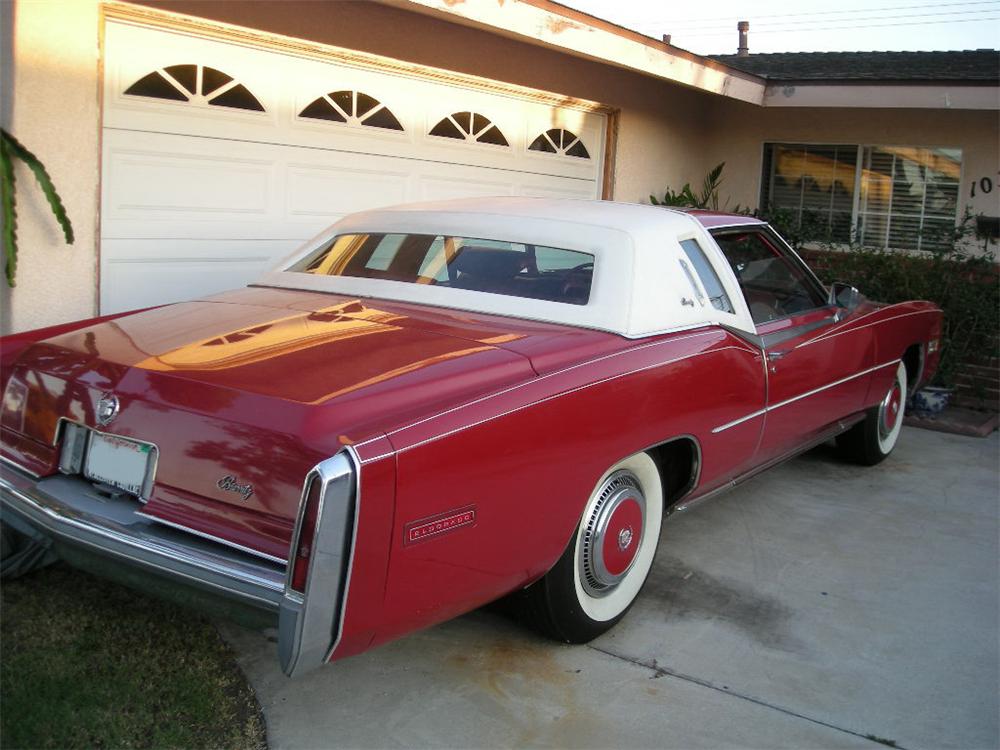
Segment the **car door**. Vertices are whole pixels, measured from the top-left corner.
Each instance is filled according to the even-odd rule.
[[[796,450],[863,409],[874,355],[871,328],[844,326],[844,309],[827,303],[826,289],[785,242],[765,225],[716,230],[713,235],[733,269],[753,318],[767,367],[767,397],[762,438],[754,463],[764,463]]]

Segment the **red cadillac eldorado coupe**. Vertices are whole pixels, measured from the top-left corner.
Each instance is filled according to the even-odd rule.
[[[492,198],[403,206],[347,216],[250,287],[198,300],[9,336],[2,340],[3,388],[0,487],[4,523],[76,565],[192,602],[263,614],[278,628],[281,666],[291,676],[445,620],[513,592],[538,627],[563,641],[586,642],[620,620],[638,595],[653,562],[663,518],[831,437],[853,460],[872,465],[888,455],[899,437],[905,396],[930,378],[937,365],[942,312],[927,301],[880,306],[839,283],[828,290],[769,226],[753,218],[605,202],[516,198]]]

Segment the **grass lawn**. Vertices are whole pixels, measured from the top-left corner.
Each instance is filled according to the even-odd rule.
[[[212,624],[194,613],[58,564],[2,585],[0,626],[0,745],[4,748],[91,748],[124,747],[233,748],[259,750],[266,748],[265,726],[256,698]]]

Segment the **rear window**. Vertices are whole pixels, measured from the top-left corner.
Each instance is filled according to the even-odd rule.
[[[337,237],[304,259],[290,266],[287,271],[323,275],[378,279],[460,289],[585,306],[590,298],[594,261],[593,255],[577,251],[512,242],[438,235],[398,234],[350,234]]]

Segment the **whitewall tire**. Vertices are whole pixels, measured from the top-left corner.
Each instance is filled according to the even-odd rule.
[[[867,411],[865,419],[837,438],[837,445],[844,456],[853,461],[866,465],[874,465],[885,459],[892,451],[897,443],[902,428],[908,383],[907,372],[904,363],[899,362],[892,383],[877,405]]]
[[[638,453],[616,463],[598,481],[586,504],[576,531],[561,558],[545,577],[526,590],[527,612],[537,628],[560,640],[576,643],[587,642],[609,629],[622,618],[636,599],[649,574],[657,548],[663,515],[663,488],[658,467],[647,453]]]

